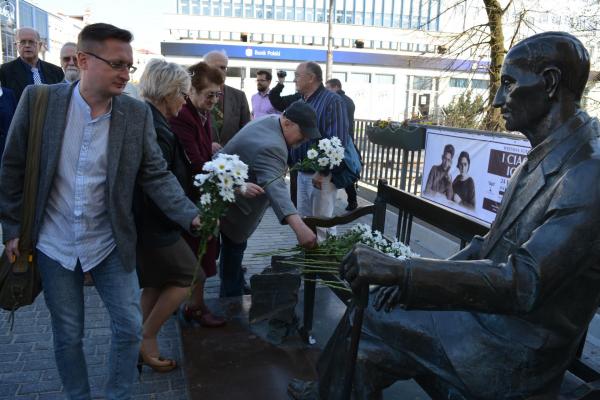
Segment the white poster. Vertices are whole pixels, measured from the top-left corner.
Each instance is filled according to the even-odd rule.
[[[445,130],[441,128],[430,128],[427,130],[422,191],[423,197],[473,217],[489,224],[493,221],[509,180],[517,166],[526,159],[526,155],[530,148],[529,142],[525,139]]]

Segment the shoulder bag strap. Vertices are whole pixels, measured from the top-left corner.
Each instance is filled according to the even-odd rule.
[[[49,85],[40,85],[36,88],[33,106],[30,110],[30,119],[27,152],[23,191],[21,230],[19,245],[20,251],[27,255],[30,260],[33,256],[33,242],[32,233],[37,196],[42,136],[43,127],[47,109],[49,92]]]

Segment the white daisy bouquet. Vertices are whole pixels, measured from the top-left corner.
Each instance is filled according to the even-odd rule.
[[[303,274],[314,274],[329,275],[336,279],[325,280],[321,278],[320,282],[329,287],[345,290],[351,290],[346,282],[339,278],[339,266],[342,260],[355,244],[361,243],[380,251],[388,256],[402,260],[420,255],[411,251],[409,247],[396,239],[392,240],[387,239],[381,232],[374,230],[368,224],[357,224],[346,232],[340,235],[330,235],[316,248],[308,250],[298,246],[288,249],[283,249],[269,253],[257,254],[257,256],[290,255],[286,260],[281,262],[286,264],[300,267]]]
[[[218,234],[218,223],[220,218],[225,215],[230,204],[235,201],[236,189],[243,193],[246,189],[246,181],[248,177],[248,166],[235,155],[219,153],[214,159],[204,164],[202,174],[197,174],[194,179],[194,185],[199,188],[201,194],[197,204],[202,225],[199,231],[200,244],[198,252],[198,263],[195,270],[190,292],[194,286],[203,256],[206,252],[208,242],[210,237]]]
[[[333,137],[319,140],[318,144],[312,146],[307,152],[307,156],[290,168],[290,171],[303,170],[325,171],[330,170],[340,165],[344,158],[344,154],[345,150],[339,138]],[[274,181],[284,176],[285,174],[276,177],[265,184],[262,188],[265,188]]]

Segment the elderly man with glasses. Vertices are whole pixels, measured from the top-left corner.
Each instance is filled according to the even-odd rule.
[[[38,56],[43,43],[38,32],[31,28],[24,27],[17,30],[15,35],[16,40],[15,44],[19,54],[18,58],[0,66],[0,83],[3,87],[7,87],[13,91],[18,102],[26,86],[33,84],[52,84],[61,82],[64,78],[63,70],[59,67],[50,63],[40,60]]]

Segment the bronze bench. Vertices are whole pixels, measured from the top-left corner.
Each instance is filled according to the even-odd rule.
[[[405,244],[410,245],[413,220],[418,219],[458,239],[461,249],[476,235],[484,235],[490,230],[487,226],[475,220],[429,201],[398,189],[389,186],[385,180],[379,180],[376,199],[373,205],[359,208],[347,214],[329,219],[314,218],[310,217],[303,219],[314,232],[317,227],[330,227],[350,223],[363,216],[372,214],[372,228],[384,232],[387,208],[394,207],[398,212],[395,236]],[[596,370],[581,358],[585,341],[584,336],[576,357],[569,368],[563,380],[559,400],[585,400],[600,399],[600,371]],[[316,283],[316,277],[328,280],[340,279],[330,274],[318,274],[312,273],[307,275],[304,286],[304,312],[301,333],[306,341],[310,343],[313,318]],[[452,390],[431,376],[415,379],[423,390],[433,399],[448,399],[447,391]],[[355,355],[358,350],[362,320],[362,312],[356,312],[351,340],[351,352]],[[351,365],[346,372],[346,398],[350,400],[351,384],[355,365]],[[347,306],[352,300],[352,295],[345,291],[332,289]],[[366,304],[368,300],[368,292],[365,288],[357,301]],[[546,396],[538,399],[548,400]]]

